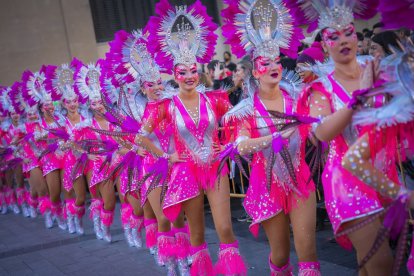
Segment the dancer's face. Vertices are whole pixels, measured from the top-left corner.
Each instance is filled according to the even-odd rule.
[[[19,114],[15,112],[11,112],[10,115],[11,118],[14,123],[18,122],[20,118],[20,115]]]
[[[27,117],[28,121],[32,121],[30,122],[37,121],[39,118],[39,116],[37,111],[29,111],[31,112],[27,112]]]
[[[280,62],[280,58],[278,57],[272,60],[271,58],[265,57],[259,57],[255,59],[254,64],[253,76],[257,79],[259,80],[260,84],[275,84],[279,83],[282,77],[282,72],[283,70],[282,66]]]
[[[308,65],[304,63],[298,63],[296,66],[296,71],[299,75],[303,81],[303,82],[308,83],[314,80],[316,77],[313,72],[309,69],[308,70]]]
[[[242,83],[245,77],[246,77],[245,70],[241,64],[237,64],[236,72],[234,73],[233,78],[234,85],[238,87],[241,86]]]
[[[101,99],[97,100],[91,100],[90,105],[91,110],[98,113],[103,114],[105,113],[105,108],[103,104]]]
[[[353,60],[356,56],[357,48],[357,43],[358,43],[354,25],[350,24],[341,30],[331,28],[327,28],[322,31],[322,35],[324,48],[328,50],[329,54],[335,62],[340,63],[348,63]]]
[[[43,114],[47,114],[49,112],[51,114],[53,114],[55,110],[55,108],[52,101],[47,101],[45,102],[44,102],[41,108],[41,109],[43,113]]]
[[[379,59],[380,60],[385,57],[385,52],[382,46],[379,44],[373,41],[372,40],[369,52],[369,54],[375,58]]]
[[[197,67],[196,64],[189,66],[181,64],[179,64],[174,68],[174,73],[175,81],[178,83],[180,90],[189,91],[191,91],[195,89],[199,82],[199,75],[197,71]]]
[[[158,81],[154,82],[144,82],[143,85],[142,84],[144,94],[151,100],[158,100],[161,94],[161,91],[164,89],[161,78]]]
[[[69,113],[77,113],[78,111],[79,105],[78,96],[73,97],[75,98],[69,99],[64,99],[63,102],[63,107],[67,109]]]

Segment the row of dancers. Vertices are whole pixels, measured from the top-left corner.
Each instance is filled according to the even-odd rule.
[[[243,205],[252,220],[250,230],[256,237],[262,224],[270,246],[269,267],[272,275],[292,275],[293,269],[289,261],[291,224],[298,260],[298,276],[321,275],[317,256],[315,235],[316,213],[315,185],[311,178],[324,166],[322,177],[326,207],[338,243],[345,248],[356,250],[360,275],[397,275],[405,247],[408,225],[408,212],[413,196],[399,181],[395,163],[414,153],[413,102],[413,46],[406,45],[384,60],[357,59],[357,38],[353,18],[369,19],[380,11],[385,27],[414,27],[409,18],[414,12],[409,2],[397,1],[277,1],[225,0],[226,7],[222,12],[222,32],[233,53],[240,58],[249,54],[253,63],[252,74],[245,77],[243,100],[232,108],[226,89],[210,90],[199,84],[198,65],[209,62],[214,54],[217,28],[199,0],[190,6],[173,7],[167,0],[160,0],[144,30],[117,32],[106,57],[93,64],[84,64],[75,58],[71,63],[58,66],[45,65],[37,72],[24,71],[21,80],[1,90],[2,187],[0,197],[3,214],[9,209],[34,218],[40,210],[48,229],[55,223],[72,233],[84,234],[83,220],[87,186],[92,198],[89,209],[96,237],[110,242],[116,199],[115,184],[121,201],[121,220],[127,243],[138,248],[143,246],[142,232],[144,228],[146,246],[160,264],[166,267],[168,275],[175,275],[178,268],[180,275],[247,275],[247,268],[232,228],[227,161],[232,160],[244,174],[242,159],[250,163],[249,187]],[[302,84],[292,72],[283,72],[279,56],[297,57],[297,50],[304,36],[300,25],[309,25],[308,31],[320,30],[323,46],[331,60],[325,63],[306,62],[301,69],[315,74]],[[217,263],[213,266],[205,239],[204,198],[209,202],[216,231],[220,242]],[[163,84],[161,73],[173,75],[178,88]],[[399,237],[395,259],[386,240]],[[307,140],[314,148],[309,165],[305,161]],[[25,191],[23,176],[28,179],[30,190]],[[407,267],[414,274],[411,256]],[[394,15],[399,13],[398,25]]]

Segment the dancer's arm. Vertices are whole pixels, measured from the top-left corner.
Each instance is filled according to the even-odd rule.
[[[295,129],[292,129],[282,132],[257,138],[251,138],[249,130],[250,126],[246,122],[245,125],[240,131],[238,137],[236,141],[238,151],[242,156],[252,154],[263,150],[271,146],[273,140],[275,135],[281,135],[285,139],[289,138]]]
[[[322,92],[316,91],[312,91],[310,98],[310,116],[320,118],[322,118],[320,122],[315,126],[314,131],[316,137],[321,141],[329,141],[333,139],[343,131],[347,125],[351,123],[352,116],[354,111],[352,109],[345,107],[333,113],[331,111],[331,106],[329,101],[326,96],[324,96]]]
[[[363,182],[372,187],[384,196],[388,197],[393,198],[397,197],[401,189],[401,187],[388,178],[383,172],[379,170],[372,164],[369,143],[368,138],[368,134],[365,134],[358,139],[349,149],[342,161],[342,166]]]

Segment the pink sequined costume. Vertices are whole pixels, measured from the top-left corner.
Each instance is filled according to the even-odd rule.
[[[282,79],[278,82],[283,108],[278,116],[268,111],[265,105],[260,98],[261,80],[250,80],[248,75],[244,81],[244,92],[247,97],[239,103],[225,115],[223,121],[226,128],[233,127],[234,143],[227,145],[220,157],[223,161],[228,157],[237,163],[242,171],[240,155],[249,159],[252,154],[251,170],[249,180],[249,187],[243,204],[246,211],[253,220],[250,229],[254,235],[258,235],[259,223],[270,219],[282,212],[287,215],[300,200],[304,202],[315,189],[315,184],[311,181],[309,168],[305,162],[305,146],[308,132],[302,124],[307,124],[315,119],[296,116],[297,93],[301,88],[295,75],[290,72],[282,72],[282,68],[279,64],[280,52],[292,58],[297,58],[297,50],[303,35],[296,17],[297,8],[286,5],[285,1],[265,1],[259,5],[257,1],[239,0],[226,0],[227,7],[222,11],[223,21],[223,35],[235,55],[240,58],[250,54],[251,60],[255,62],[255,70],[258,75],[264,75],[275,68],[278,75],[282,74]],[[269,257],[269,265],[272,275],[293,275],[289,261],[281,268],[274,265],[271,260],[272,251]],[[287,127],[294,121],[299,126],[288,139],[282,137],[282,125]],[[299,275],[316,275],[320,275],[319,262],[312,262],[314,267],[304,274],[304,268],[299,265]],[[304,231],[314,231],[314,229],[300,229]]]
[[[166,120],[165,124],[171,126],[175,152],[186,162],[173,164],[170,171],[165,157],[158,160],[159,167],[152,170],[158,170],[165,180],[169,172],[168,188],[163,201],[163,212],[171,222],[176,219],[182,208],[182,203],[198,196],[206,190],[214,189],[218,177],[217,172],[220,162],[216,160],[218,155],[214,150],[213,144],[220,144],[218,133],[218,121],[230,107],[227,92],[223,91],[207,91],[202,87],[196,88],[199,102],[198,117],[198,123],[195,122],[181,100],[176,90],[174,95],[159,105],[159,113],[154,113],[149,123],[152,131],[161,121]],[[214,50],[217,37],[214,31],[218,28],[206,13],[206,9],[199,0],[190,6],[173,7],[167,0],[161,0],[156,6],[155,12],[156,16],[151,17],[147,27],[149,34],[149,48],[159,66],[171,73],[180,65],[190,68],[198,63],[208,63],[214,55]],[[236,245],[232,244],[228,254],[219,254],[217,272],[227,275],[236,274],[245,275],[246,267]],[[206,243],[199,246],[191,246],[192,261],[191,275],[211,275],[213,269]],[[221,174],[225,175],[227,171],[223,170]],[[224,246],[220,252],[226,251]],[[164,233],[167,237],[169,233]]]
[[[326,208],[335,234],[339,232],[343,223],[368,216],[379,212],[383,209],[382,205],[375,190],[367,186],[349,172],[342,167],[341,162],[350,145],[354,143],[358,137],[358,130],[352,126],[348,126],[342,133],[329,142],[329,153],[323,173],[322,180],[324,191]],[[332,113],[346,106],[351,99],[349,95],[341,85],[336,81],[332,73],[327,76],[320,79],[312,85],[312,89],[323,94],[324,99],[329,100]],[[352,245],[347,236],[343,236],[337,240],[344,248],[351,249]],[[303,100],[304,106],[303,111],[306,113],[311,95],[306,95],[309,90],[305,91]],[[387,163],[382,165],[386,167]]]

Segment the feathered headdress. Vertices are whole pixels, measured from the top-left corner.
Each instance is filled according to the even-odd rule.
[[[197,62],[202,63],[206,63],[210,61],[214,54],[214,49],[216,44],[217,36],[214,32],[217,28],[211,17],[207,14],[206,9],[199,0],[189,7],[183,6],[174,7],[169,4],[168,0],[162,0],[155,6],[155,12],[158,16],[152,16],[149,21],[147,27],[149,31],[149,45],[151,53],[156,54],[155,59],[160,66],[171,73],[174,66],[178,64],[191,65]]]
[[[224,0],[229,6],[222,11],[224,23],[222,28],[224,37],[226,38],[226,43],[230,44],[232,48],[232,52],[239,58],[247,54],[251,54],[254,59],[260,56],[274,58],[280,55],[281,52],[293,58],[297,56],[297,50],[300,45],[300,40],[304,38],[301,29],[297,27],[294,9],[287,7],[283,0],[269,0],[265,1],[251,0]]]
[[[116,33],[113,41],[109,43],[110,49],[106,56],[106,60],[110,63],[113,70],[117,76],[117,78],[122,84],[136,82],[139,84],[146,81],[150,82],[154,82],[161,78],[160,69],[156,63],[155,63],[151,54],[148,50],[148,32],[145,33],[141,30],[134,31],[130,34],[122,30]]]
[[[78,96],[80,102],[84,103],[87,99],[81,95],[78,91],[74,89],[74,76],[75,72],[82,64],[78,59],[74,58],[70,64],[63,64],[57,67],[55,66],[48,66],[46,69],[46,80],[45,85],[46,89],[51,90],[55,93],[61,95],[62,98],[67,100],[72,99]]]
[[[378,7],[378,10],[381,15],[381,21],[384,25],[384,29],[398,29],[404,27],[410,29],[414,29],[414,22],[413,18],[414,12],[414,2],[405,0],[381,0]]]
[[[2,88],[0,91],[0,103],[2,107],[3,110],[8,113],[12,113],[16,112],[16,111],[12,103],[11,96],[16,92],[14,91],[13,91],[11,87],[2,87]]]
[[[101,100],[101,94],[100,92],[101,88],[100,84],[101,68],[100,63],[102,63],[102,60],[98,60],[96,64],[81,65],[76,69],[74,77],[75,81],[75,91],[83,98],[88,99],[91,101]]]
[[[42,66],[41,70],[37,72],[33,73],[30,71],[25,71],[22,76],[22,94],[25,101],[29,106],[32,106],[46,102],[55,101],[60,99],[60,95],[52,90],[47,90],[45,86],[45,81],[46,79],[45,74],[47,66]]]
[[[377,12],[378,0],[297,0],[299,1],[288,0],[292,6],[299,5],[303,13],[301,17],[302,23],[309,24],[307,32],[311,32],[317,29],[321,30],[327,28],[342,29],[354,21],[354,17],[358,19],[368,19],[376,15]]]

